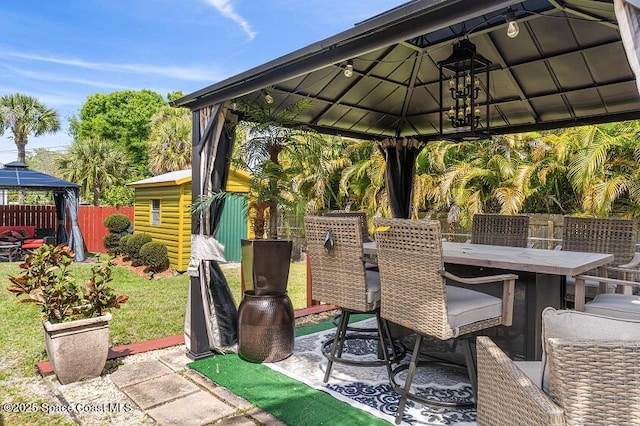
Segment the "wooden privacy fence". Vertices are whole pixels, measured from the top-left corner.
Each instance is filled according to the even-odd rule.
[[[127,216],[133,223],[133,207],[87,206],[80,206],[78,217],[79,226],[82,232],[87,251],[92,252],[106,253],[103,244],[103,238],[108,234],[108,230],[103,226],[104,219],[112,214],[118,213]],[[33,226],[36,228],[56,228],[56,219],[55,206],[49,205],[2,205],[0,208],[0,226]]]
[[[45,205],[2,205],[0,208],[0,226],[33,226],[36,228],[56,228],[56,219],[55,206]]]
[[[78,222],[84,238],[86,249],[90,252],[106,253],[103,243],[103,238],[109,233],[104,224],[104,220],[109,216],[116,213],[126,215],[133,224],[134,211],[134,207],[128,207],[96,206],[83,206],[79,206],[79,215]]]

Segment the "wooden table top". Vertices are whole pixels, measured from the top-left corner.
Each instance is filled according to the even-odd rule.
[[[611,254],[605,254],[526,248],[450,242],[444,241],[443,246],[443,261],[447,263],[485,267],[515,271],[522,271],[545,274],[574,276],[598,267],[606,265],[612,262],[615,257]],[[375,242],[368,242],[363,244],[363,253],[368,254],[376,254]]]

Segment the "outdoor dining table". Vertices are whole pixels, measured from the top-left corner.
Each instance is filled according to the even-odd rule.
[[[610,254],[591,253],[475,244],[443,241],[443,258],[447,269],[454,273],[463,273],[472,267],[476,272],[480,269],[488,274],[495,273],[491,270],[509,271],[519,275],[518,286],[524,293],[524,299],[518,303],[518,288],[516,292],[516,304],[514,308],[514,322],[517,316],[523,319],[524,353],[515,355],[526,360],[541,360],[541,312],[548,306],[562,308],[565,277],[578,275],[594,269],[603,269],[602,276],[606,273],[604,267],[613,261],[614,256]],[[376,242],[365,242],[363,246],[363,254],[368,255],[376,255]]]

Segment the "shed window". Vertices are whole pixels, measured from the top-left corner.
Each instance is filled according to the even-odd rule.
[[[159,199],[154,199],[152,200],[151,201],[151,218],[150,216],[151,225],[160,225],[160,206],[161,204]]]

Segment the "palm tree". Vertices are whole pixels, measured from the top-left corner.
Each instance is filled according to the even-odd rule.
[[[285,180],[284,170],[280,162],[280,154],[288,145],[292,145],[304,135],[305,131],[298,126],[292,125],[293,119],[306,109],[308,102],[297,102],[278,112],[271,108],[270,104],[258,101],[254,102],[245,102],[239,105],[239,109],[244,112],[246,119],[243,123],[246,138],[243,144],[239,147],[237,155],[242,166],[254,176],[253,185],[254,193],[258,197],[251,200],[248,207],[256,213],[255,223],[264,223],[265,219],[264,215],[268,209],[269,215],[269,225],[267,229],[267,237],[271,239],[277,239],[278,210],[279,202],[282,202],[283,184],[290,185],[290,181]],[[256,228],[256,238],[261,238],[260,230]]]
[[[187,169],[191,167],[191,134],[192,130],[190,110],[183,108],[175,108],[167,106],[161,108],[160,111],[152,116],[149,135],[149,169],[153,176],[172,171]]]
[[[26,164],[26,147],[30,134],[36,137],[48,133],[54,133],[60,129],[60,122],[58,114],[56,110],[48,108],[37,99],[23,94],[19,93],[0,97],[0,129],[4,135],[5,130],[10,129],[14,141],[18,150],[18,155],[17,160]]]
[[[60,161],[60,172],[64,178],[77,183],[81,185],[81,193],[86,199],[93,198],[93,205],[98,206],[100,202],[100,195],[107,189],[122,182],[128,176],[129,168],[127,161],[127,155],[113,144],[106,140],[78,140],[72,144],[67,155],[63,156]]]
[[[618,207],[637,200],[637,181],[640,176],[637,165],[638,152],[636,131],[638,127],[637,123],[627,123],[623,122],[594,126],[586,126],[568,129],[563,136],[572,138],[576,151],[569,166],[568,177],[573,187],[581,196],[580,200],[583,211],[598,217],[606,217]]]

